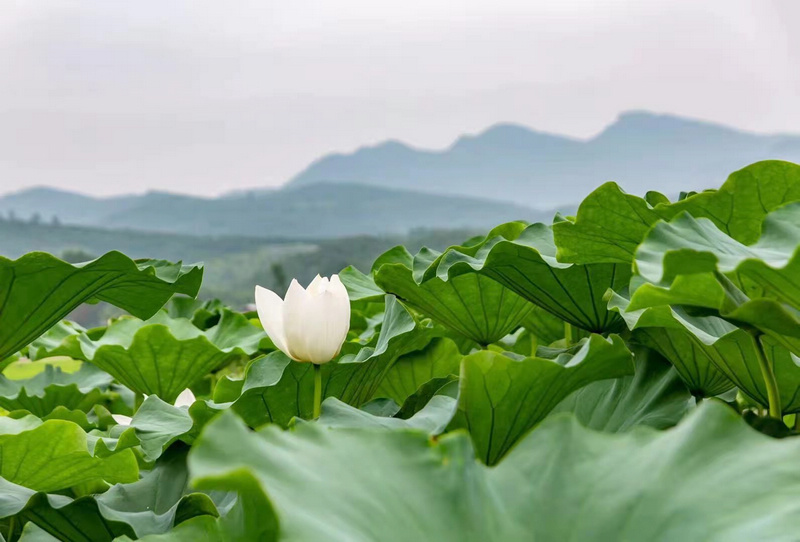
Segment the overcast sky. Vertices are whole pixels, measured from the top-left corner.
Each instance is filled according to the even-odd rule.
[[[644,109],[701,118],[759,132],[800,131],[800,0],[557,0],[553,1],[357,0],[228,0],[140,0],[121,2],[102,0],[3,0],[0,18],[0,193],[42,184],[97,194],[137,192],[154,189],[210,195],[241,188],[280,185],[318,156],[334,151],[346,152],[390,138],[421,147],[444,148],[462,133],[474,133],[503,120],[582,138],[597,134],[623,110]]]

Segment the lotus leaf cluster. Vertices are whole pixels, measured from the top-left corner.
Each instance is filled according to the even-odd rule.
[[[336,277],[315,279],[306,289],[294,282],[288,295],[256,289],[257,311],[245,313],[216,300],[198,299],[203,265],[135,260],[114,251],[84,264],[70,264],[48,254],[32,253],[13,261],[0,257],[0,539],[6,542],[397,541],[625,540],[662,542],[797,540],[800,495],[800,165],[765,160],[734,173],[717,189],[682,194],[675,202],[655,191],[638,198],[607,182],[585,198],[573,217],[555,216],[551,223],[509,222],[445,250],[394,248],[379,256],[370,269],[344,268]],[[101,300],[127,313],[91,330],[68,320],[75,307]]]

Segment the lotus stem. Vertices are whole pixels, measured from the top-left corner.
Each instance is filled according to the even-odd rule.
[[[763,334],[756,332],[751,334],[755,344],[755,351],[767,390],[767,394],[769,411],[769,416],[776,419],[782,419],[782,416],[779,391],[777,381],[773,369],[766,356],[761,339]]]
[[[571,324],[565,321],[564,323],[565,343],[568,348],[574,344],[574,337],[573,328]]]
[[[312,364],[314,368],[314,397],[313,418],[316,419],[320,418],[321,410],[322,384],[321,365],[317,364]]]

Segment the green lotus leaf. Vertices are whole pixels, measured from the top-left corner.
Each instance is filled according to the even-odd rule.
[[[768,362],[776,376],[781,407],[784,413],[800,412],[800,368],[796,356],[771,335],[765,335],[758,338],[720,317],[691,315],[682,307],[660,306],[634,311],[630,310],[629,300],[624,293],[614,293],[608,305],[621,313],[634,333],[634,339],[660,352],[676,367],[687,386],[698,396],[709,396],[722,393],[735,386],[760,405],[768,405],[767,389],[761,367],[756,341],[761,341]]]
[[[423,283],[436,279],[451,281],[462,275],[475,273],[493,279],[525,299],[539,306],[568,323],[588,331],[600,333],[619,329],[623,325],[618,315],[608,312],[603,296],[607,288],[616,288],[626,285],[630,279],[630,265],[604,263],[584,265],[563,264],[557,261],[552,227],[544,224],[533,224],[520,231],[518,226],[513,227],[501,226],[489,234],[482,243],[468,247],[451,247],[416,278]]]
[[[638,273],[649,282],[665,286],[670,284],[677,276],[701,273],[720,273],[731,276],[750,299],[764,297],[778,300],[800,310],[800,284],[796,280],[800,270],[800,202],[788,204],[768,214],[763,223],[763,234],[755,244],[747,245],[740,243],[715,226],[711,220],[703,218],[697,219],[687,214],[682,214],[670,222],[661,222],[655,225],[637,250],[635,260]]]
[[[607,434],[585,429],[575,420],[563,415],[546,421],[493,469],[476,462],[467,436],[458,432],[433,441],[423,433],[406,430],[349,429],[332,430],[305,423],[288,432],[271,425],[254,434],[228,412],[210,424],[190,454],[190,470],[198,487],[227,489],[246,480],[254,482],[271,501],[280,524],[279,540],[380,540],[384,542],[415,540],[647,540],[652,542],[790,540],[796,536],[797,505],[779,505],[800,494],[800,442],[794,439],[776,440],[757,433],[725,405],[709,401],[675,428],[663,432],[642,428],[627,433]],[[208,540],[240,540],[217,530]],[[187,540],[167,534],[152,541]],[[726,498],[711,498],[723,488]]]
[[[95,456],[90,453],[85,432],[77,424],[62,420],[50,420],[43,422],[31,415],[20,419],[0,417],[0,476],[9,482],[38,491],[49,492],[68,488],[80,484],[100,480],[111,483],[122,482],[135,482],[138,478],[138,466],[132,451],[126,450],[104,457]]]
[[[429,402],[413,415],[407,419],[391,416],[378,416],[356,408],[331,397],[322,402],[320,418],[314,423],[333,428],[375,428],[398,429],[414,429],[423,431],[431,435],[437,435],[443,432],[454,415],[456,408],[456,399],[445,395],[434,395]]]
[[[43,362],[36,362],[44,364],[44,371],[29,379],[21,380],[12,380],[0,374],[0,407],[10,410],[25,410],[39,417],[43,417],[49,414],[57,407],[88,412],[95,404],[101,400],[112,381],[112,377],[98,368],[85,363],[77,372],[64,372],[59,368]]]
[[[771,299],[750,299],[723,274],[700,273],[688,275],[678,275],[667,288],[642,281],[641,277],[634,277],[631,282],[632,292],[627,310],[633,312],[649,308],[670,305],[683,305],[694,312],[719,316],[729,322],[769,335],[795,355],[800,355],[800,312],[778,301]]]
[[[424,348],[435,336],[436,330],[417,323],[408,311],[392,296],[386,296],[386,309],[379,333],[367,346],[351,341],[344,343],[342,357],[322,366],[323,397],[335,397],[348,404],[358,407],[371,400],[383,379],[401,355]],[[313,364],[293,362],[281,352],[273,352],[265,357],[255,360],[249,365],[244,379],[236,382],[226,378],[219,382],[213,398],[218,403],[233,402],[232,408],[252,426],[256,427],[269,422],[285,426],[295,417],[309,419],[313,411]]]
[[[434,378],[423,384],[411,395],[404,401],[395,414],[396,418],[407,419],[412,417],[425,407],[435,396],[444,395],[457,399],[458,391],[458,376],[451,374],[446,376]],[[391,399],[382,399],[391,402],[396,405]]]
[[[454,342],[446,338],[435,338],[423,349],[400,356],[381,381],[374,396],[389,398],[402,405],[425,384],[432,380],[458,374],[463,356]]]
[[[770,213],[764,221],[763,234],[756,244],[748,246],[731,239],[707,219],[697,219],[685,214],[668,223],[663,222],[656,225],[637,251],[636,263],[641,276],[632,282],[629,312],[664,305],[681,305],[701,309],[738,324],[757,329],[769,335],[796,355],[800,354],[800,311],[796,308],[800,300],[797,287],[793,283],[798,267],[796,253],[796,235],[800,229],[800,203],[791,203]]]
[[[223,479],[217,480],[217,488],[237,492],[239,496],[227,512],[216,518],[206,515],[201,515],[181,523],[168,533],[149,535],[136,539],[141,542],[278,542],[278,520],[270,502],[259,485],[258,481],[248,472],[241,471],[237,473],[231,473]],[[114,542],[133,542],[129,536],[122,536]]]
[[[44,532],[38,536],[52,536],[56,540],[68,542],[108,542],[119,536],[126,535],[134,537],[166,532],[179,520],[183,521],[196,516],[217,516],[216,506],[207,495],[200,493],[186,494],[188,475],[185,460],[187,450],[178,450],[167,455],[137,481],[132,483],[114,485],[107,491],[98,495],[86,496],[75,499],[64,495],[43,493],[0,479],[0,518],[16,516],[18,525],[28,522]],[[26,527],[28,532],[35,531],[32,527]]]
[[[206,401],[197,401],[189,407],[177,407],[163,401],[155,395],[147,397],[134,415],[130,424],[133,429],[141,447],[145,461],[152,461],[156,459],[173,443],[180,440],[188,444],[192,443],[206,423],[220,411],[222,407]]]
[[[421,313],[474,341],[482,345],[494,343],[518,327],[523,319],[533,306],[524,299],[492,279],[475,273],[459,275],[445,281],[434,276],[419,285],[414,277],[414,269],[422,270],[440,257],[440,253],[424,248],[414,258],[402,246],[392,250],[396,253],[401,249],[404,254],[401,262],[376,264],[373,273],[375,283],[386,292],[394,295]]]
[[[684,211],[697,218],[705,217],[713,221],[716,226],[744,244],[754,243],[760,235],[762,223],[767,213],[787,203],[800,200],[800,165],[778,161],[763,161],[751,165],[732,174],[719,190],[698,193],[671,204],[663,198],[652,200],[653,206],[644,199],[624,193],[615,183],[607,183],[598,188],[582,202],[574,221],[563,221],[553,226],[560,261],[579,263],[617,262],[631,262],[637,247],[658,220],[668,220]]]
[[[589,428],[606,432],[624,432],[638,426],[645,426],[662,429],[674,426],[685,416],[693,402],[692,397],[673,366],[656,352],[644,347],[633,348],[635,367],[635,374],[613,379],[594,382],[577,390],[556,406],[549,416],[557,416],[563,412],[572,412],[580,423]]]
[[[385,292],[375,284],[373,277],[365,274],[354,267],[350,266],[341,271],[339,274],[340,279],[347,289],[349,299],[353,302],[372,300],[382,301],[385,296]]]
[[[146,395],[154,394],[171,404],[183,390],[190,387],[209,373],[237,360],[246,360],[258,350],[260,341],[265,337],[263,331],[251,324],[243,315],[229,311],[224,311],[218,324],[204,331],[194,326],[189,320],[181,318],[172,319],[162,311],[147,321],[131,318],[123,318],[113,322],[99,339],[93,340],[82,334],[79,339],[82,358],[106,371],[130,389]]]
[[[78,324],[65,320],[56,324],[30,344],[27,349],[27,357],[32,360],[37,360],[49,357],[63,356],[73,358],[80,358],[81,354],[78,339],[80,335],[88,331]]]
[[[196,295],[202,279],[202,267],[180,265],[158,260],[133,261],[119,252],[111,252],[95,260],[83,264],[71,265],[46,253],[34,252],[15,260],[0,258],[0,360],[20,350],[61,320],[82,303],[96,300],[108,302],[140,318],[148,318],[155,314],[173,294],[180,293],[192,296]]]
[[[481,351],[465,357],[462,363],[458,399],[458,410],[450,429],[465,428],[470,432],[478,457],[489,465],[495,464],[530,430],[546,417],[548,413],[572,392],[594,381],[619,377],[633,373],[632,354],[618,336],[612,335],[607,339],[596,334],[569,350],[539,350],[541,357],[514,359],[497,352]]]
[[[626,290],[619,293],[609,292],[609,308],[620,313],[633,333],[634,340],[655,350],[671,362],[690,391],[697,397],[710,397],[722,394],[734,387],[734,382],[726,374],[726,368],[718,368],[714,360],[720,356],[707,342],[709,337],[720,337],[739,328],[717,317],[690,317],[684,309],[667,305],[633,311],[629,311],[630,299]],[[698,335],[692,332],[696,329],[703,329],[706,334],[700,333],[707,341],[699,340]],[[711,340],[712,345],[717,341]]]
[[[223,313],[229,310],[222,301],[217,299],[205,300],[182,296],[177,296],[172,298],[166,308],[168,315],[173,318],[185,318],[191,320],[194,325],[199,328],[205,330],[216,325],[219,321]]]

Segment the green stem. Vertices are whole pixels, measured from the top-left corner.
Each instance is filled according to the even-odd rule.
[[[16,516],[12,516],[9,521],[9,524],[7,536],[8,541],[10,542],[12,541],[15,530]]]
[[[320,415],[321,411],[322,384],[321,365],[317,364],[313,364],[314,370],[314,397],[313,418],[318,419]]]
[[[573,345],[574,339],[573,328],[571,324],[565,321],[564,323],[565,341],[566,346],[569,347]]]
[[[769,416],[776,419],[781,419],[781,408],[779,391],[777,381],[772,367],[766,357],[761,339],[762,334],[758,332],[751,333],[755,344],[755,351],[766,387],[769,406]]]

